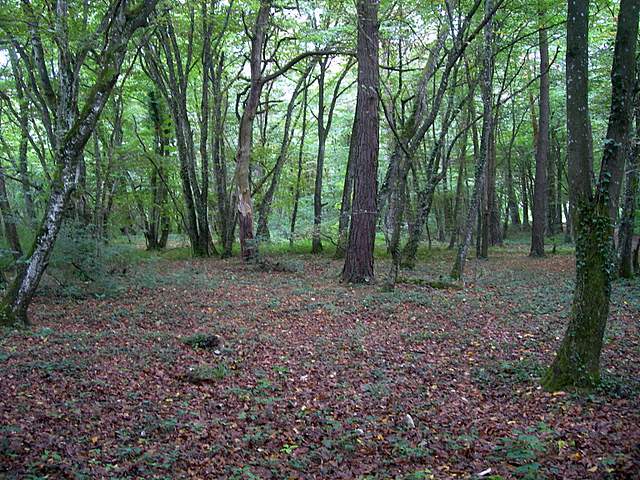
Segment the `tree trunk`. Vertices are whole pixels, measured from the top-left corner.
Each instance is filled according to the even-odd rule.
[[[588,36],[589,0],[569,0],[567,20],[567,111],[569,188],[573,206],[574,224],[576,235],[576,280],[573,304],[569,324],[555,359],[541,382],[546,390],[577,389],[590,389],[600,381],[600,357],[609,310],[613,269],[611,267],[611,246],[613,242],[612,214],[616,205],[624,164],[621,143],[627,137],[631,118],[632,94],[640,4],[640,0],[621,0],[620,8],[624,15],[619,15],[611,76],[612,89],[611,108],[599,180],[594,192],[591,175],[593,161],[591,129],[588,106]]]
[[[523,217],[522,224],[525,228],[529,227],[529,196],[527,176],[526,172],[527,168],[524,163],[521,166],[520,176],[520,180],[522,193],[522,201]],[[524,162],[528,162],[525,159]]]
[[[448,249],[453,249],[458,239],[460,231],[461,214],[464,194],[463,187],[464,187],[463,180],[465,174],[465,170],[467,146],[467,129],[463,136],[460,151],[459,164],[457,176],[456,187],[455,200],[453,212],[453,226]]]
[[[29,121],[29,102],[26,96],[26,85],[25,85],[15,48],[12,45],[8,50],[15,82],[16,90],[16,95],[19,106],[18,119],[20,130],[20,139],[18,161],[19,175],[21,182],[21,187],[24,199],[26,216],[29,224],[33,225],[36,220],[35,210],[33,200],[33,190],[29,183],[28,164]]]
[[[302,105],[302,123],[298,156],[296,181],[294,191],[293,207],[290,226],[290,237],[289,239],[290,247],[293,247],[295,232],[301,189],[301,183],[303,166],[304,150],[304,143],[307,127],[307,111],[308,89],[305,88],[304,91]]]
[[[464,279],[464,268],[473,230],[473,225],[479,210],[480,201],[484,186],[487,159],[490,152],[491,134],[493,129],[492,100],[493,25],[493,21],[489,19],[484,27],[484,50],[481,89],[483,104],[483,120],[482,135],[479,155],[476,159],[473,194],[471,198],[462,237],[451,273],[453,279],[460,280]],[[492,0],[484,0],[485,17],[492,15]]]
[[[314,199],[313,203],[314,209],[314,217],[312,237],[312,253],[319,253],[323,250],[321,239],[322,196],[322,187],[324,163],[326,147],[327,131],[325,124],[325,105],[324,100],[325,78],[328,61],[327,57],[320,62],[320,72],[318,78],[318,103],[317,126],[318,145],[314,189]]]
[[[514,185],[512,159],[513,142],[515,141],[515,135],[512,135],[507,154],[507,172],[506,170],[507,204],[508,216],[512,225],[519,228],[521,224],[519,210]]]
[[[538,133],[536,144],[536,167],[534,193],[532,233],[530,257],[544,257],[544,239],[547,222],[547,205],[548,187],[547,174],[549,159],[549,121],[550,117],[549,94],[549,63],[548,42],[546,29],[540,27],[539,34],[540,60],[540,84]],[[540,17],[544,16],[540,12]]]
[[[351,134],[349,151],[342,194],[340,212],[338,231],[338,240],[334,259],[341,259],[345,256],[348,237],[349,223],[351,212],[353,187],[356,161],[355,157],[357,149],[357,107],[356,109]]]
[[[4,174],[0,173],[0,212],[4,228],[5,235],[13,257],[17,261],[22,257],[23,252],[17,230],[15,218],[10,205],[6,187]]]
[[[307,88],[304,84],[313,67],[313,62],[301,76],[295,88],[287,108],[282,141],[274,169],[271,175],[271,182],[261,201],[258,211],[258,225],[256,235],[260,240],[269,238],[268,219],[271,210],[271,206],[278,184],[283,166],[287,158],[289,146],[294,133],[292,124],[293,118],[293,114],[297,97],[303,88]]]
[[[619,255],[618,272],[621,277],[626,278],[631,278],[634,273],[633,257],[634,247],[633,242],[634,236],[635,214],[639,179],[640,161],[640,94],[637,94],[635,109],[636,132],[635,145],[632,145],[632,139],[630,134],[626,146],[627,162],[623,208],[618,234],[618,249]],[[640,76],[636,84],[640,85]],[[640,244],[637,240],[636,244]]]
[[[59,138],[63,140],[55,147],[55,163],[58,167],[41,227],[36,234],[33,244],[27,256],[24,267],[19,272],[0,304],[0,324],[28,323],[27,310],[46,267],[62,222],[64,212],[77,181],[79,173],[79,163],[83,150],[93,131],[97,121],[117,81],[127,49],[127,44],[134,31],[146,24],[148,18],[155,6],[158,0],[146,0],[133,6],[124,0],[108,12],[111,28],[106,32],[102,50],[99,55],[101,62],[95,81],[86,98],[84,108],[77,113],[66,93],[58,96],[58,113],[70,121],[70,128]]]
[[[235,210],[233,206],[232,197],[228,193],[227,165],[224,147],[224,120],[228,98],[221,88],[225,60],[224,55],[221,51],[216,66],[210,66],[213,99],[212,136],[211,146],[216,193],[217,213],[217,228],[221,246],[220,257],[225,258],[231,257],[235,230]]]
[[[377,212],[377,176],[379,141],[379,123],[378,98],[379,84],[378,47],[379,39],[378,0],[357,0],[358,23],[357,46],[358,72],[357,116],[357,149],[354,186],[354,198],[348,244],[342,276],[342,281],[354,283],[372,282],[374,278],[374,249]]]
[[[252,260],[257,252],[257,246],[254,239],[253,226],[253,207],[250,188],[249,172],[253,125],[257,110],[263,85],[261,77],[263,50],[267,28],[270,16],[271,2],[267,0],[261,0],[251,40],[251,54],[250,59],[251,81],[248,95],[240,124],[236,162],[235,180],[237,187],[237,204],[241,253],[242,257],[245,261]]]

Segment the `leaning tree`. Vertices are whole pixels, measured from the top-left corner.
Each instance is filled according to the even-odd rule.
[[[46,25],[41,24],[42,14],[30,0],[23,0],[20,7],[26,21],[26,31],[9,23],[3,23],[2,27],[18,48],[20,54],[34,76],[33,83],[37,85],[40,110],[44,123],[48,123],[56,168],[43,220],[11,286],[0,304],[0,324],[28,324],[27,310],[47,265],[63,220],[66,208],[80,178],[84,148],[89,139],[118,79],[131,37],[140,28],[144,26],[159,0],[128,1],[124,0],[112,1],[94,32],[86,31],[81,42],[72,42],[68,19],[78,12],[73,12],[66,0],[57,0]],[[45,44],[57,46],[57,64],[52,68],[45,54]],[[82,88],[89,70],[95,72],[95,77],[88,92]],[[51,35],[53,42],[46,43],[43,39],[45,35]],[[48,21],[56,27],[50,30]],[[86,27],[90,20],[85,15]]]

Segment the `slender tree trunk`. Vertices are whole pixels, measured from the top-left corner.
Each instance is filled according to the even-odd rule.
[[[290,237],[289,239],[290,247],[292,247],[294,242],[295,230],[299,205],[299,201],[301,190],[301,183],[303,166],[304,152],[304,144],[307,127],[307,111],[308,89],[305,88],[303,94],[302,109],[302,123],[298,156],[296,181],[294,191],[293,207],[290,226]]]
[[[513,138],[510,143],[510,147],[507,156],[507,176],[506,180],[507,186],[507,197],[508,209],[511,225],[519,228],[521,223],[517,199],[514,186],[513,173],[511,149],[513,141]]]
[[[557,211],[558,211],[556,202],[557,198],[556,189],[556,157],[555,152],[550,145],[548,158],[547,171],[547,181],[548,185],[547,192],[547,199],[546,203],[547,207],[547,223],[546,227],[547,231],[550,235],[555,235],[558,231]]]
[[[21,187],[24,199],[26,216],[29,223],[34,224],[36,220],[35,211],[33,200],[33,190],[29,183],[28,162],[29,122],[29,102],[26,93],[26,87],[15,49],[12,45],[9,49],[9,55],[16,88],[16,95],[19,106],[18,121],[20,129],[20,139],[18,161],[19,175],[21,182]]]
[[[314,216],[311,253],[319,253],[323,250],[321,239],[322,201],[322,188],[324,164],[326,145],[327,131],[325,123],[325,105],[324,100],[325,78],[328,61],[327,57],[320,62],[320,72],[318,78],[318,103],[317,126],[318,145],[314,189]]]
[[[340,213],[338,231],[338,241],[334,258],[341,259],[345,256],[348,237],[349,223],[351,212],[353,187],[356,161],[355,157],[357,149],[357,107],[352,127],[349,152],[346,169],[341,201]]]
[[[600,381],[600,358],[609,310],[613,271],[611,249],[613,241],[612,213],[617,208],[619,189],[624,170],[624,161],[621,144],[627,137],[631,120],[631,112],[640,0],[621,0],[620,10],[625,15],[619,15],[611,76],[612,89],[611,108],[599,179],[594,192],[591,174],[593,163],[592,139],[588,105],[588,38],[589,0],[569,0],[567,20],[567,114],[569,189],[573,204],[574,226],[576,234],[576,279],[573,304],[568,327],[555,359],[542,380],[543,386],[549,391],[569,388],[590,389]]]
[[[474,188],[469,207],[462,237],[451,273],[453,279],[462,280],[464,276],[464,268],[473,230],[473,224],[479,211],[479,206],[484,184],[487,158],[490,152],[491,133],[493,128],[492,107],[492,96],[493,22],[490,18],[484,26],[484,47],[483,66],[481,84],[481,90],[483,101],[483,121],[482,136],[479,155],[476,159],[474,178]],[[484,0],[485,17],[492,15],[492,0]]]
[[[357,123],[357,140],[356,171],[354,183],[354,198],[348,244],[342,276],[342,281],[354,283],[372,282],[374,278],[374,249],[377,212],[377,176],[379,141],[379,123],[378,98],[379,84],[378,47],[379,41],[378,0],[357,0],[358,20],[357,51],[358,64]]]
[[[103,60],[96,75],[96,80],[85,101],[85,107],[77,113],[66,92],[58,96],[58,114],[70,122],[70,126],[57,145],[55,152],[55,164],[59,168],[52,186],[42,225],[36,234],[32,247],[26,255],[26,260],[0,304],[0,324],[28,323],[27,310],[45,270],[61,225],[65,209],[78,180],[80,159],[85,146],[91,135],[98,119],[117,81],[126,52],[128,42],[134,31],[146,24],[148,18],[155,6],[158,0],[146,0],[131,7],[128,2],[123,2],[108,12],[111,27],[105,35],[105,42],[99,56]]]
[[[464,133],[460,149],[460,153],[459,162],[456,185],[455,202],[453,212],[453,226],[448,249],[453,249],[458,239],[460,231],[461,213],[464,193],[463,188],[464,188],[463,179],[465,172],[467,145],[467,129]]]
[[[313,64],[310,64],[304,74],[302,74],[295,88],[287,108],[287,112],[285,116],[285,121],[282,141],[274,169],[271,176],[271,182],[261,201],[258,211],[258,225],[256,234],[259,239],[269,239],[268,219],[270,214],[272,201],[276,191],[280,177],[282,169],[287,158],[289,147],[294,133],[293,120],[293,116],[296,100],[299,94],[304,87],[307,78],[313,68]]]
[[[522,202],[523,216],[522,225],[525,229],[529,227],[529,192],[526,172],[527,168],[524,163],[521,166],[520,176],[520,180],[522,193]]]
[[[539,33],[540,59],[540,86],[539,109],[539,125],[536,146],[536,168],[534,194],[532,235],[530,257],[544,257],[544,238],[547,221],[547,204],[548,188],[547,173],[549,161],[549,121],[550,117],[549,96],[549,59],[547,33],[545,28],[540,28]]]
[[[633,257],[634,249],[634,234],[635,214],[638,191],[640,163],[640,94],[637,94],[635,110],[636,132],[635,144],[632,145],[631,134],[627,142],[627,163],[623,209],[618,234],[619,246],[618,244],[619,257],[618,272],[621,277],[626,278],[631,278],[634,273]],[[636,245],[640,243],[636,237]],[[640,75],[637,83],[640,85]]]
[[[225,60],[224,53],[220,52],[216,66],[211,65],[213,106],[212,129],[212,157],[214,173],[217,210],[217,226],[219,238],[222,245],[220,255],[223,258],[231,257],[235,230],[235,210],[232,203],[231,197],[228,193],[227,164],[224,148],[224,120],[228,98],[221,88]]]

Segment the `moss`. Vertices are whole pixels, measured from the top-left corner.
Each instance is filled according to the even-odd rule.
[[[20,329],[21,328],[28,327],[30,324],[26,316],[21,316],[13,311],[10,306],[10,302],[5,298],[0,305],[0,326]]]
[[[194,348],[198,348],[208,350],[214,350],[221,345],[221,341],[219,336],[215,334],[211,333],[198,333],[182,339],[182,342]]]
[[[608,212],[602,203],[584,202],[575,209],[576,233],[576,281],[573,304],[569,324],[563,340],[553,363],[546,373],[541,382],[544,388],[549,391],[567,389],[590,390],[600,382],[600,357],[609,309],[613,268],[611,245],[612,228]]]

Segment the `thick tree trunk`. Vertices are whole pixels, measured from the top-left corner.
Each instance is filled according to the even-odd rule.
[[[354,198],[348,244],[342,276],[342,281],[355,283],[372,282],[374,278],[374,249],[377,212],[377,176],[379,141],[379,128],[378,93],[379,89],[378,52],[379,41],[378,0],[357,0],[358,20],[357,51],[358,64],[357,123],[357,140],[356,171],[354,183]]]
[[[550,117],[549,94],[549,58],[547,34],[546,29],[540,27],[539,34],[540,60],[540,85],[539,108],[539,121],[536,145],[536,167],[533,206],[533,218],[530,257],[544,257],[544,239],[547,222],[547,209],[548,187],[547,173],[549,161],[549,123]]]
[[[590,389],[600,381],[600,357],[609,310],[613,269],[611,251],[613,233],[612,216],[618,202],[619,187],[624,168],[621,144],[628,134],[631,117],[631,106],[640,4],[640,0],[622,0],[620,8],[624,15],[619,15],[611,76],[612,90],[611,111],[605,143],[599,182],[594,192],[592,185],[591,174],[593,159],[588,103],[588,36],[589,0],[569,0],[567,20],[567,111],[569,186],[573,207],[574,225],[576,236],[576,281],[573,305],[568,327],[555,359],[542,380],[543,386],[549,391],[569,388]]]

